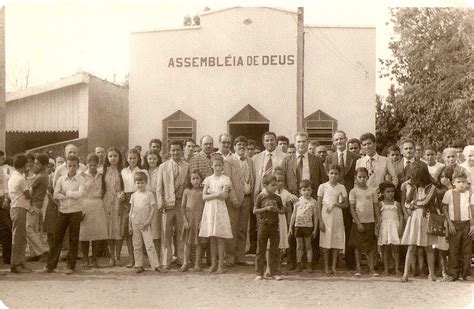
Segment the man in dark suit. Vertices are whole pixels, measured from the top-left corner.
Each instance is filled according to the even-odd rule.
[[[332,164],[336,164],[340,166],[342,171],[339,177],[339,183],[343,184],[347,191],[347,195],[354,186],[355,172],[356,161],[359,159],[358,155],[348,150],[346,146],[347,144],[347,137],[344,131],[336,131],[333,136],[333,144],[337,151],[328,156],[326,162],[326,166],[330,166]],[[352,218],[349,207],[348,209],[343,209],[343,217],[345,229],[346,244],[345,251],[345,263],[347,268],[354,269],[355,265],[354,247],[349,246],[349,242],[352,223]]]
[[[398,179],[398,184],[395,199],[400,202],[401,198],[401,191],[400,193],[401,184],[406,181],[409,177],[409,172],[411,164],[419,160],[415,158],[415,143],[409,139],[404,139],[400,144],[400,148],[403,158],[393,163],[393,166]]]
[[[295,136],[296,153],[290,156],[286,156],[282,161],[281,168],[285,171],[286,177],[286,187],[289,192],[300,197],[299,184],[303,179],[308,179],[311,183],[313,191],[312,196],[316,199],[319,185],[327,181],[327,176],[324,171],[323,162],[316,156],[308,152],[308,135],[304,132],[298,132]],[[292,270],[296,268],[296,241],[294,237],[289,237],[290,246],[289,255],[290,265],[289,269]],[[317,263],[319,259],[319,232],[313,240],[313,263]]]

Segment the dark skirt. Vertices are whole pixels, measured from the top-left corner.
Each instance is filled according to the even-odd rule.
[[[357,228],[357,223],[356,225],[353,221],[352,225],[350,237],[350,246],[351,246],[363,252],[369,252],[376,249],[377,239],[375,235],[375,223],[362,223],[364,230],[363,232],[359,232]]]

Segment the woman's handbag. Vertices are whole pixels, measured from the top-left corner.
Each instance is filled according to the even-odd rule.
[[[428,234],[436,236],[445,236],[446,234],[445,221],[445,216],[443,215],[439,215],[435,213],[430,213],[428,217],[428,221],[427,234]]]

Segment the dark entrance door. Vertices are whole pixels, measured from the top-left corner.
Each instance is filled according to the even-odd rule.
[[[263,134],[269,130],[269,123],[228,123],[229,128],[229,132],[232,136],[234,138],[241,135],[246,137],[246,138],[255,140],[260,149],[263,150],[263,146],[262,139]]]

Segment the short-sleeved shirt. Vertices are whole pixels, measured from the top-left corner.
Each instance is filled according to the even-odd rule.
[[[338,202],[338,199],[341,194],[343,197],[347,197],[347,192],[343,184],[338,183],[334,186],[333,186],[328,182],[326,182],[318,187],[317,197],[322,197],[322,201],[323,205],[331,205]]]
[[[349,204],[355,204],[355,211],[361,223],[372,223],[375,221],[373,204],[378,202],[376,191],[375,189],[368,187],[364,189],[359,187],[354,187],[349,194]],[[352,221],[355,222],[355,220]]]
[[[474,204],[474,195],[468,191],[462,192],[456,190],[450,189],[445,194],[443,198],[442,203],[448,205],[448,212],[450,220],[457,221],[466,221],[470,220],[471,216],[470,206]]]
[[[25,191],[28,191],[27,181],[24,175],[15,170],[12,173],[8,181],[8,191],[11,202],[11,207],[13,208],[17,207],[22,208],[29,210],[30,208],[30,202],[26,198],[24,194]]]
[[[281,210],[283,209],[282,198],[274,193],[268,193],[264,191],[257,196],[254,208],[256,209],[260,209],[264,208],[268,206],[274,206]],[[266,211],[259,214],[259,219],[258,224],[271,225],[279,225],[279,212],[274,212]]]
[[[152,192],[148,190],[143,192],[137,191],[133,193],[130,200],[131,208],[130,220],[133,225],[143,225],[148,219],[153,207],[155,207],[155,199]]]
[[[31,205],[37,208],[41,209],[43,205],[43,203],[49,184],[49,177],[46,171],[44,171],[34,176],[36,177],[32,180],[32,184],[31,186],[32,188]]]
[[[298,202],[294,205],[296,213],[295,222],[295,227],[313,227],[314,225],[313,220],[314,214],[317,210],[316,205],[316,200],[311,197],[307,199],[300,197]]]

